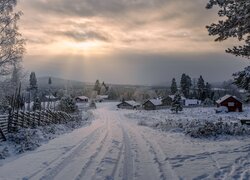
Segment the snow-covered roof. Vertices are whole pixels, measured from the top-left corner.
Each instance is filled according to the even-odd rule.
[[[173,100],[175,96],[176,95],[169,95],[169,97]],[[181,100],[185,100],[186,98],[182,96],[181,95]]]
[[[75,98],[77,98],[83,100],[90,99],[88,97],[84,96],[79,96]]]
[[[229,95],[228,94],[224,96],[217,100],[216,103],[219,104],[226,100],[227,99],[231,97],[232,97],[240,102],[242,102],[240,99],[235,96]]]
[[[124,101],[127,103],[133,106],[139,106],[140,104],[134,101]]]
[[[149,99],[151,100],[147,100],[149,101],[156,106],[162,105],[162,99]]]
[[[140,104],[132,100],[130,101],[125,101],[119,104],[117,105],[119,105],[125,102],[126,103],[134,107],[136,106],[140,106]]]

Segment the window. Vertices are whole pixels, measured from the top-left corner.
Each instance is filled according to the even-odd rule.
[[[235,106],[235,103],[233,102],[228,102],[228,106],[231,107]]]

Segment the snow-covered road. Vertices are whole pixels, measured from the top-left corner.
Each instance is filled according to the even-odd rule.
[[[115,110],[115,103],[104,103],[97,106],[99,107],[93,112],[96,118],[90,126],[85,127],[78,129],[71,133],[63,135],[42,146],[33,152],[29,152],[15,159],[6,161],[0,168],[0,179],[5,180],[20,179],[24,180],[33,179],[41,179],[48,180],[52,179],[65,180],[89,180],[118,179],[131,180],[135,179],[146,180],[168,179],[172,180],[179,179],[250,179],[250,143],[243,140],[234,140],[218,142],[195,140],[185,136],[180,133],[164,133],[145,127],[138,126],[134,120],[125,117],[126,110]]]

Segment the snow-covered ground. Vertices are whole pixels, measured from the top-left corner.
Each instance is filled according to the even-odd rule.
[[[6,180],[19,179],[50,179],[67,180],[110,179],[120,179],[131,180],[135,179],[146,180],[169,179],[173,180],[178,179],[250,179],[250,141],[246,138],[234,138],[227,140],[212,141],[205,139],[196,139],[186,136],[182,133],[166,132],[161,132],[148,127],[137,125],[138,119],[127,115],[140,112],[125,110],[116,110],[115,103],[100,103],[94,113],[95,119],[91,125],[81,128],[52,140],[48,143],[43,145],[34,151],[25,154],[15,159],[1,161],[0,170],[0,179]],[[185,112],[183,114],[179,116],[185,116]],[[150,114],[155,112],[147,112]],[[208,113],[207,116],[212,115]]]

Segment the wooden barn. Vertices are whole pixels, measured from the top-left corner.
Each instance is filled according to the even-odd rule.
[[[151,100],[147,100],[143,105],[143,108],[146,110],[153,110],[160,109],[163,104],[162,105],[162,100],[160,99],[149,99]]]
[[[228,112],[242,112],[243,110],[243,104],[241,100],[235,96],[230,95],[226,95],[216,101],[217,107],[219,107],[223,106],[228,108]]]
[[[76,102],[81,103],[85,103],[89,102],[89,98],[85,96],[79,96],[75,98]]]
[[[118,108],[123,109],[138,109],[140,106],[140,104],[134,101],[124,101],[117,105]]]

